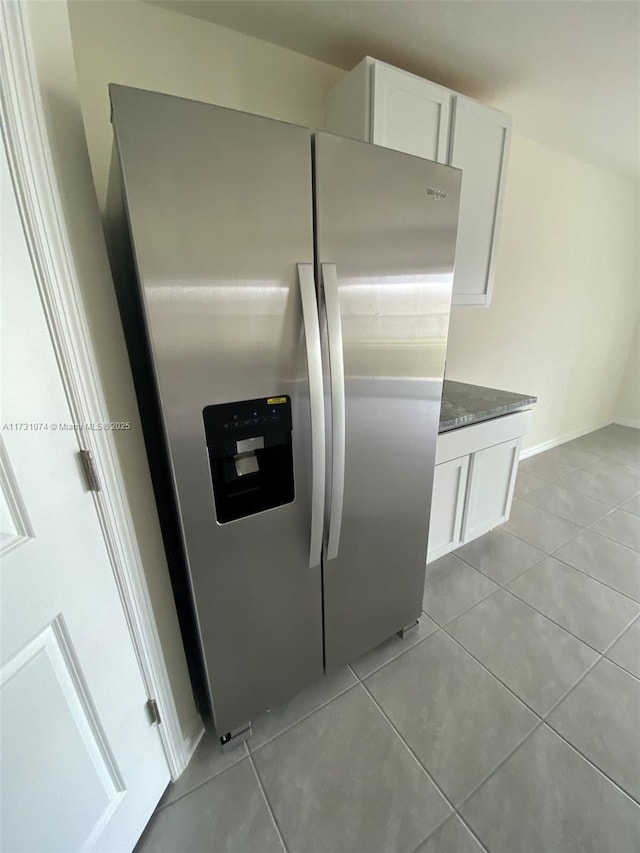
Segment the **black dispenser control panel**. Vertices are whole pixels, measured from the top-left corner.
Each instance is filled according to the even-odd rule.
[[[294,497],[291,402],[287,394],[265,398],[207,406],[203,410],[203,415],[217,517],[218,523],[226,523],[292,502]]]

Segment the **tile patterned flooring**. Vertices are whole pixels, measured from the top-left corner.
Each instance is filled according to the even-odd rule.
[[[613,425],[522,462],[509,523],[428,566],[421,625],[403,641],[395,637],[255,722],[253,740],[224,755],[211,734],[205,737],[187,771],[167,791],[137,848],[138,853],[253,853],[481,853],[638,853],[640,842],[640,432]]]

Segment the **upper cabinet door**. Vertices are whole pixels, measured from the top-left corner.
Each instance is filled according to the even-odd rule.
[[[460,168],[463,174],[452,305],[485,306],[490,305],[497,236],[510,138],[510,120],[507,115],[414,75],[366,57],[334,86],[327,96],[325,128],[335,133],[352,137]]]
[[[453,109],[448,164],[463,170],[463,175],[452,303],[460,305],[488,305],[491,299],[497,235],[510,136],[511,122],[506,114],[477,103],[465,97],[457,95],[453,97]]]
[[[375,62],[372,67],[372,89],[371,142],[438,162],[445,163],[447,159],[451,95],[449,91],[435,84],[381,63]]]

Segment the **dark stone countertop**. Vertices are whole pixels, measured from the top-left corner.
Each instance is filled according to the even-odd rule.
[[[505,415],[528,407],[537,401],[537,397],[464,383],[444,380],[439,428],[439,434],[447,431]]]

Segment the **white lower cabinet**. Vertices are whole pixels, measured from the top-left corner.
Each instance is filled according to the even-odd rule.
[[[463,515],[470,457],[466,456],[435,466],[433,493],[430,521],[428,561],[434,560],[459,546],[461,542]]]
[[[438,439],[430,521],[427,563],[431,562],[507,521],[509,517],[517,472],[522,437],[529,429],[531,412],[523,411],[441,434]]]
[[[478,537],[508,520],[517,471],[521,439],[517,438],[474,453],[470,458],[470,474],[465,507],[462,540],[466,542]]]

